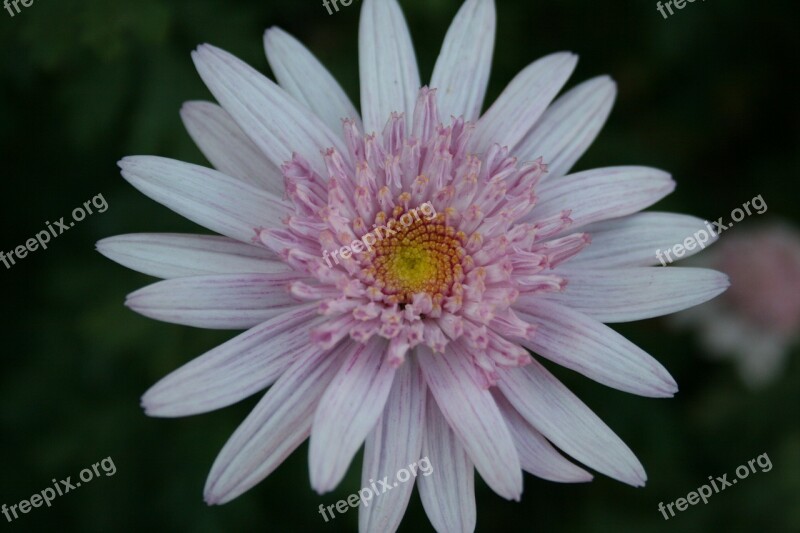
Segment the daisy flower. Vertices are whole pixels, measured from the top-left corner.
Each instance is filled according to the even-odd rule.
[[[800,337],[800,234],[795,227],[783,222],[774,222],[741,229],[728,237],[713,250],[702,258],[702,264],[719,269],[731,277],[731,289],[720,298],[676,315],[672,323],[697,330],[702,343],[710,355],[719,359],[731,359],[736,363],[741,380],[752,389],[757,389],[768,385],[776,379],[785,367],[789,353]]]
[[[165,279],[131,294],[126,303],[132,309],[153,319],[202,328],[247,330],[175,371],[145,393],[142,403],[149,416],[183,417],[225,407],[269,387],[265,395],[223,448],[212,467],[204,492],[208,504],[227,503],[264,479],[308,437],[311,486],[320,493],[332,490],[342,479],[359,448],[364,445],[363,486],[427,456],[435,472],[416,481],[427,516],[438,531],[472,531],[475,526],[474,471],[502,498],[520,500],[523,470],[555,482],[585,482],[593,477],[556,450],[601,473],[636,487],[646,483],[644,468],[620,438],[547,370],[531,352],[616,389],[651,397],[672,397],[677,385],[662,365],[606,325],[672,313],[711,299],[727,287],[726,277],[709,269],[655,268],[654,250],[678,242],[704,224],[696,218],[668,213],[638,213],[673,191],[674,181],[662,170],[635,166],[604,168],[568,174],[599,132],[615,99],[615,83],[607,77],[592,79],[557,97],[578,61],[572,53],[556,53],[532,62],[481,116],[494,46],[496,13],[493,0],[466,0],[449,29],[429,84],[422,85],[407,25],[396,0],[363,0],[359,37],[361,114],[329,73],[301,43],[277,28],[265,32],[265,47],[277,84],[225,51],[203,44],[192,54],[197,70],[219,104],[189,101],[181,111],[188,131],[216,170],[150,155],[122,159],[122,176],[144,194],[221,236],[152,234],[116,236],[98,243],[101,253],[132,269]],[[404,483],[359,508],[361,531],[394,531],[399,525],[415,484]],[[377,245],[329,266],[322,256],[386,227]],[[426,202],[435,209],[435,216],[399,223]]]

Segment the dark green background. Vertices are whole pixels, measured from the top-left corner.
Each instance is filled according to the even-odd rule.
[[[261,32],[276,24],[296,35],[321,58],[357,102],[357,29],[360,1],[330,17],[317,0],[38,0],[13,19],[0,10],[1,249],[8,251],[100,192],[111,205],[10,269],[0,268],[0,354],[0,503],[13,504],[109,455],[116,461],[117,475],[96,480],[9,525],[0,515],[1,530],[128,531],[351,531],[357,527],[355,510],[325,525],[317,511],[319,503],[331,504],[360,488],[360,456],[337,492],[319,497],[309,487],[305,445],[261,485],[225,507],[207,508],[201,499],[205,478],[219,449],[256,400],[204,416],[175,420],[147,419],[138,406],[140,394],[166,373],[232,335],[152,322],[122,307],[124,295],[152,280],[109,262],[93,250],[98,238],[129,232],[196,230],[191,224],[135,191],[120,178],[115,163],[126,154],[153,154],[203,163],[182,126],[177,112],[183,100],[211,98],[194,71],[188,53],[200,42],[214,43],[266,71]],[[769,206],[768,217],[798,220],[797,1],[713,0],[694,2],[665,22],[651,1],[499,0],[499,34],[488,101],[527,63],[551,51],[572,50],[582,57],[572,84],[606,72],[619,82],[619,98],[607,127],[578,168],[619,164],[645,164],[671,170],[679,184],[675,193],[657,207],[715,219],[760,193]],[[665,364],[682,387],[675,400],[645,400],[606,388],[562,369],[555,370],[635,451],[650,475],[646,489],[634,489],[599,475],[591,485],[559,485],[526,476],[522,503],[506,502],[477,482],[478,531],[800,531],[800,364],[796,351],[783,377],[768,389],[754,393],[742,386],[732,366],[703,359],[692,335],[671,333],[660,320],[652,320],[618,328]],[[460,3],[456,0],[403,0],[424,78],[428,79],[445,32]],[[774,470],[757,474],[666,523],[656,508],[766,451]],[[400,531],[431,530],[416,493]]]

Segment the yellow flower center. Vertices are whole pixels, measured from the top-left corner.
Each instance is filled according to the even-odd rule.
[[[374,285],[387,295],[390,302],[410,303],[415,293],[428,293],[435,303],[440,303],[449,293],[454,281],[461,281],[463,274],[461,262],[466,253],[463,247],[465,235],[446,225],[444,215],[439,215],[429,220],[421,218],[412,221],[406,225],[404,217],[397,219],[397,215],[385,225],[392,231],[376,229],[375,233],[382,232],[372,252],[368,254],[365,273],[376,281]]]

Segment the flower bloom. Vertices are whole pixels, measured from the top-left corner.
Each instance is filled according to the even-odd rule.
[[[730,290],[717,300],[681,313],[674,318],[675,323],[697,329],[702,343],[711,355],[721,358],[729,357],[735,361],[742,381],[751,388],[764,387],[777,378],[784,366],[789,351],[800,335],[800,235],[795,227],[783,223],[770,223],[742,229],[728,236],[713,250],[702,258],[702,263],[719,269],[729,275],[731,280]]]
[[[481,117],[495,38],[495,8],[492,0],[466,0],[448,32],[430,83],[422,87],[407,25],[395,0],[363,0],[360,29],[361,115],[323,66],[294,39],[279,29],[267,30],[264,45],[278,85],[224,51],[204,44],[192,55],[198,71],[220,105],[190,101],[181,112],[189,132],[216,170],[156,157],[128,157],[121,161],[122,174],[136,189],[221,236],[126,235],[100,241],[99,251],[130,268],[166,279],[129,295],[127,305],[147,317],[197,327],[248,330],[165,377],[142,397],[145,410],[152,416],[185,416],[225,407],[270,386],[268,392],[223,448],[211,470],[204,493],[208,504],[227,503],[265,478],[309,436],[311,485],[320,493],[333,489],[342,479],[359,448],[364,445],[363,485],[392,474],[422,457],[428,457],[435,473],[417,479],[423,506],[438,531],[471,531],[475,528],[474,471],[501,497],[519,500],[523,470],[556,482],[584,482],[593,476],[561,455],[555,447],[596,471],[637,487],[647,479],[635,455],[595,414],[541,365],[528,350],[612,387],[644,396],[670,397],[678,387],[660,363],[602,323],[638,320],[674,312],[713,298],[727,287],[727,277],[708,269],[654,268],[654,250],[680,241],[703,222],[690,216],[640,212],[673,191],[674,183],[666,172],[646,167],[614,167],[567,174],[595,138],[613,106],[616,85],[607,76],[590,80],[556,98],[576,65],[574,54],[552,54],[526,67]],[[361,531],[395,531],[408,504],[413,484],[403,484],[359,510]],[[389,229],[372,249],[344,257],[331,269],[322,254],[349,245],[381,227]],[[435,208],[436,216],[403,220],[426,202]]]

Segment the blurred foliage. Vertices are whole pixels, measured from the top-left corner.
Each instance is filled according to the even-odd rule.
[[[204,161],[182,128],[177,111],[184,100],[210,98],[194,70],[188,53],[199,43],[212,42],[266,71],[260,36],[265,28],[277,24],[300,38],[321,58],[357,102],[357,55],[358,1],[331,17],[317,1],[233,0],[39,0],[14,18],[0,10],[0,135],[4,166],[1,249],[10,250],[91,197],[102,192],[110,205],[108,213],[96,214],[10,270],[0,269],[3,309],[0,384],[0,503],[11,505],[110,455],[118,466],[116,476],[98,479],[7,526],[18,531],[141,531],[150,528],[177,531],[355,531],[355,510],[326,525],[316,511],[319,503],[331,504],[359,489],[359,460],[336,492],[320,497],[309,488],[305,445],[263,483],[228,506],[208,508],[201,499],[204,480],[216,454],[256,399],[203,417],[167,421],[145,418],[137,402],[142,392],[164,374],[231,336],[158,323],[135,315],[121,305],[125,294],[152,280],[108,262],[92,250],[94,241],[114,234],[147,231],[195,231],[193,225],[136,192],[120,178],[114,163],[127,154],[157,154],[200,163]],[[759,193],[769,203],[769,213],[798,222],[798,2],[733,0],[689,4],[666,22],[655,9],[655,1],[499,0],[499,32],[489,102],[525,64],[547,53],[568,48],[582,56],[572,83],[607,72],[620,83],[617,106],[601,137],[579,165],[644,164],[670,169],[680,187],[658,207],[716,219]],[[558,485],[527,476],[522,504],[505,502],[478,482],[478,531],[800,531],[800,361],[795,353],[784,376],[770,388],[756,393],[743,388],[730,365],[706,361],[691,335],[676,335],[657,319],[618,328],[669,367],[682,389],[674,400],[646,400],[610,390],[561,369],[553,370],[610,424],[638,455],[650,475],[646,489],[634,489],[600,476],[586,486]],[[444,33],[460,2],[456,0],[403,0],[424,78],[429,77]],[[775,466],[665,522],[656,508],[659,501],[670,502],[765,452]],[[431,530],[416,494],[400,531]]]

